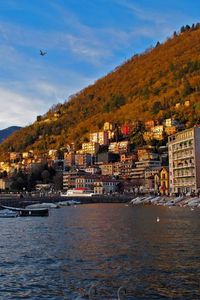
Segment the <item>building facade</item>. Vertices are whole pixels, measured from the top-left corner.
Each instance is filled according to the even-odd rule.
[[[196,126],[195,127],[179,132],[174,135],[170,136],[168,140],[169,160],[170,194],[179,193],[197,193],[200,189],[200,127]]]
[[[100,132],[90,133],[90,142],[99,143],[101,145],[108,145],[109,141],[108,132],[106,131],[98,131]]]

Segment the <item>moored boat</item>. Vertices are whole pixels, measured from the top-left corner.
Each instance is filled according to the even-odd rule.
[[[0,218],[9,218],[18,217],[19,215],[20,214],[16,211],[12,211],[8,209],[4,209],[0,211]]]
[[[57,204],[44,202],[45,203],[39,203],[31,204],[27,206],[26,205],[26,209],[36,209],[41,208],[39,209],[43,208],[46,208],[53,209],[61,207]]]
[[[13,207],[1,206],[3,209],[7,209],[13,212],[18,212],[18,215],[22,217],[29,216],[48,216],[49,214],[49,209],[47,208],[28,209],[18,208]]]
[[[61,193],[61,195],[59,196],[64,197],[91,197],[96,195],[98,195],[93,192],[94,191],[83,189],[70,189],[65,193]]]

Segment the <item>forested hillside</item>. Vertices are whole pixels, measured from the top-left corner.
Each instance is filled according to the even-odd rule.
[[[187,127],[189,127],[200,122],[200,26],[198,24],[191,27],[187,26],[181,28],[180,32],[176,33],[163,44],[158,43],[154,48],[148,49],[145,53],[134,56],[106,76],[98,80],[92,85],[79,92],[63,104],[59,104],[52,108],[43,116],[38,116],[36,121],[31,125],[16,132],[3,143],[0,145],[0,155],[9,151],[22,151],[26,149],[34,149],[43,150],[62,147],[73,141],[79,145],[82,141],[87,141],[89,132],[100,129],[105,121],[114,121],[120,124],[125,123],[131,123],[138,120],[144,121],[152,118],[160,121],[171,116],[182,121]],[[189,101],[188,107],[183,104],[187,101]]]
[[[0,130],[0,143],[3,141],[14,132],[20,129],[22,127],[16,126],[13,126]]]

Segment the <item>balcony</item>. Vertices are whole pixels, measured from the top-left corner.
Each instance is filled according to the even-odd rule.
[[[190,153],[188,153],[184,155],[175,155],[173,156],[173,160],[176,161],[181,159],[185,159],[193,157],[192,158],[194,157],[194,152],[193,151]]]
[[[195,177],[195,175],[196,174],[192,173],[183,174],[185,173],[181,174],[176,174],[178,175],[174,174],[174,178],[178,178],[191,177]]]
[[[190,144],[190,145],[177,146],[172,149],[172,151],[173,153],[185,150],[190,150],[194,148],[194,144]]]
[[[187,168],[185,169],[191,168],[195,168],[195,165],[193,164],[183,164],[185,165],[177,166],[173,166],[173,170],[177,170]]]
[[[191,186],[195,187],[195,183],[193,182],[185,183],[181,182],[183,183],[174,183],[174,185],[172,186],[177,187],[193,187]]]

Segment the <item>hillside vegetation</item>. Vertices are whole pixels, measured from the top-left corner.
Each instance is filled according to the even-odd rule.
[[[88,133],[100,129],[105,121],[113,121],[121,124],[125,122],[128,123],[139,120],[144,121],[152,118],[160,121],[171,116],[182,121],[188,128],[200,122],[200,26],[198,24],[190,28],[189,26],[182,27],[180,33],[176,33],[163,44],[158,43],[154,48],[149,49],[143,54],[134,56],[106,76],[96,81],[93,85],[89,86],[72,97],[63,104],[59,104],[52,108],[43,116],[38,116],[37,121],[15,133],[0,145],[0,154],[1,156],[9,151],[22,151],[26,149],[36,149],[41,150],[61,148],[73,141],[79,145],[88,139]],[[183,104],[188,100],[190,104],[187,107]],[[175,108],[176,103],[180,103],[179,108]]]
[[[14,132],[22,128],[18,126],[12,126],[1,130],[0,131],[0,143],[2,142],[9,136]]]

